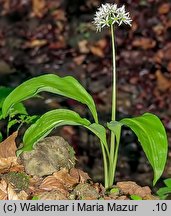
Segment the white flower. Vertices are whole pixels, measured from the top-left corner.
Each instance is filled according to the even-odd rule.
[[[116,23],[119,25],[121,25],[123,23],[127,24],[131,26],[131,21],[132,21],[130,17],[129,12],[127,12],[126,13],[125,8],[124,4],[123,6],[118,8],[117,5],[118,4],[113,4],[105,3],[107,4],[102,4],[102,6],[98,8],[98,9],[95,15],[94,20],[94,24],[96,25],[97,31],[101,31],[102,28],[106,26],[108,26],[108,27]]]

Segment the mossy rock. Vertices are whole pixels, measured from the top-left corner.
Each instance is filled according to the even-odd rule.
[[[56,136],[51,136],[53,137],[48,137],[38,142],[35,146],[34,150],[27,152],[23,152],[20,156],[25,168],[26,173],[30,175],[35,175],[40,177],[43,176],[49,175],[56,171],[58,171],[62,168],[70,169],[74,167],[75,165],[75,153],[73,149],[62,137]]]
[[[95,188],[91,185],[87,183],[81,183],[79,184],[78,184],[70,194],[70,199],[86,200],[95,200],[99,198],[99,195]]]
[[[29,186],[29,176],[28,176],[24,173],[13,172],[9,172],[9,173],[3,175],[2,178],[6,180],[7,182],[11,184],[19,191],[23,190],[27,190]]]

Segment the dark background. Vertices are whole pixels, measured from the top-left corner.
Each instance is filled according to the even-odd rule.
[[[92,23],[93,17],[97,7],[106,2],[115,3],[119,5],[125,4],[126,10],[130,12],[131,17],[133,20],[131,29],[129,26],[120,26],[116,32],[118,92],[117,99],[117,119],[127,116],[135,116],[147,112],[151,112],[159,116],[165,125],[170,143],[171,137],[171,25],[171,1],[153,0],[103,1],[99,0],[5,0],[0,0],[0,86],[14,87],[26,80],[32,77],[47,73],[53,73],[61,76],[72,75],[78,79],[92,95],[97,105],[101,122],[105,122],[110,121],[111,99],[111,44],[109,31],[106,29],[100,33],[96,33],[96,30]],[[122,134],[116,180],[133,180],[142,185],[152,185],[152,171],[136,138],[132,132],[125,128]],[[97,140],[85,130],[67,126],[52,132],[52,134],[63,136],[70,144],[74,146],[78,159],[77,166],[88,172],[95,181],[103,181],[102,158],[98,140]],[[43,98],[29,100],[25,102],[27,109],[30,114],[42,114],[51,109],[62,107],[68,107],[91,119],[91,116],[86,108],[74,101],[51,94],[43,93]],[[169,150],[168,160],[166,168],[162,178],[164,179],[171,176],[171,153]],[[6,121],[0,123],[1,131],[4,131]],[[16,129],[12,127],[11,132]]]

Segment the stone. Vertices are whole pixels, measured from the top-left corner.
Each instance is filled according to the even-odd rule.
[[[95,188],[91,185],[87,183],[81,183],[77,185],[74,189],[70,195],[70,199],[72,199],[73,197],[73,199],[86,200],[95,200],[99,198],[99,195]],[[72,198],[71,197],[72,195]]]
[[[75,153],[73,149],[62,137],[56,136],[51,136],[53,137],[49,137],[45,138],[37,143],[32,151],[27,152],[23,152],[20,156],[21,159],[23,163],[27,174],[35,176],[35,175],[40,177],[49,175],[63,168],[70,169],[74,167],[75,163],[75,157],[74,155]]]

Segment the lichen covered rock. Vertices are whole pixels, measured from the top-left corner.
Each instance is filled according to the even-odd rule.
[[[75,157],[74,155],[75,153],[72,147],[61,137],[57,136],[52,136],[54,137],[49,137],[45,138],[37,143],[35,146],[34,150],[28,152],[24,152],[20,155],[22,162],[24,165],[26,173],[30,175],[35,175],[41,177],[41,176],[45,176],[51,174],[56,171],[60,170],[62,168],[70,169],[74,167],[75,163]]]
[[[71,193],[70,195],[70,199],[88,200],[95,200],[99,198],[99,195],[95,188],[91,185],[87,183],[81,183],[77,185]]]
[[[25,173],[19,172],[21,173],[15,172],[10,172],[8,173],[7,173],[1,176],[2,180],[3,178],[9,185],[9,183],[14,186],[16,190],[20,191],[23,190],[27,190],[29,186],[29,175],[28,177]]]

